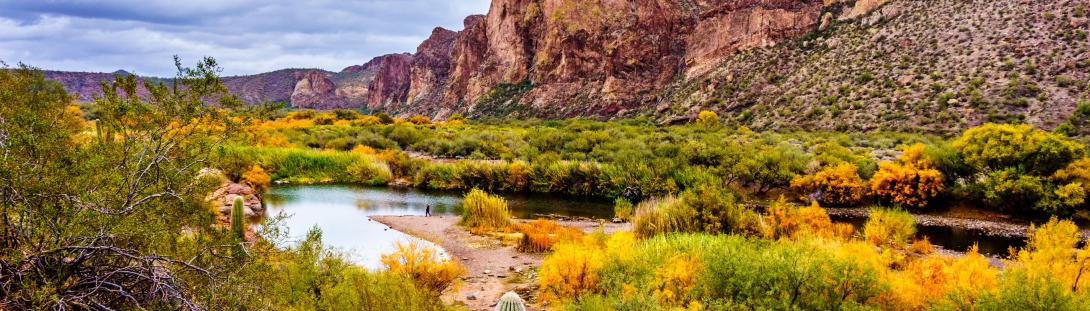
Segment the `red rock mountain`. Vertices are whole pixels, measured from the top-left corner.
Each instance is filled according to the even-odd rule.
[[[532,116],[550,118],[580,116],[604,118],[650,114],[665,122],[690,119],[698,110],[712,109],[734,120],[760,128],[845,126],[862,129],[957,129],[997,118],[1022,119],[1044,127],[1053,126],[1069,114],[1090,83],[1086,3],[1082,0],[1033,1],[1027,0],[964,1],[862,0],[493,0],[487,14],[466,17],[461,32],[438,28],[412,53],[385,55],[337,73],[310,69],[288,69],[259,75],[224,78],[228,87],[248,101],[290,101],[293,106],[313,108],[362,108],[400,115],[419,114],[440,119],[452,114]],[[87,100],[106,74],[54,73],[50,74]]]

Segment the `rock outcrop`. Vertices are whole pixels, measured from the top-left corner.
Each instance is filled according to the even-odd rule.
[[[379,110],[393,103],[399,103],[404,102],[409,90],[409,86],[411,67],[413,56],[407,53],[402,54],[393,54],[381,56],[372,61],[371,67],[375,74],[373,79],[369,85],[366,106],[372,110]]]
[[[313,108],[317,106],[329,106],[328,103],[335,102],[332,106],[340,106],[341,101],[337,96],[336,91],[336,87],[333,82],[326,73],[318,70],[312,70],[304,73],[298,73],[296,77],[297,81],[290,98],[292,105],[299,108]]]
[[[225,77],[227,87],[248,102],[288,101],[295,107],[322,109],[361,108],[404,116],[418,114],[441,119],[455,113],[470,115],[509,115],[553,118],[579,116],[606,118],[651,113],[663,120],[682,120],[702,107],[717,106],[704,96],[679,96],[699,91],[678,87],[712,79],[716,86],[735,83],[732,75],[719,72],[725,61],[750,51],[762,50],[857,19],[869,25],[894,15],[900,6],[894,0],[493,0],[487,14],[466,17],[463,31],[435,28],[414,53],[390,54],[335,72],[312,69],[289,69],[251,76]],[[84,94],[107,74],[86,78],[58,76],[72,90]],[[868,13],[881,7],[879,15]]]
[[[579,116],[611,116],[630,109],[647,110],[658,102],[658,91],[667,84],[685,75],[699,74],[713,67],[723,57],[740,50],[771,45],[783,40],[800,36],[816,28],[823,6],[821,0],[614,1],[494,0],[487,15],[467,17],[464,30],[454,37],[447,60],[450,69],[444,83],[436,84],[433,73],[425,79],[413,79],[412,90],[440,90],[443,96],[410,96],[401,105],[387,105],[387,110],[404,113],[431,113],[433,117],[443,117],[451,111],[472,115],[506,113],[550,117]],[[446,35],[439,39],[434,35],[417,53],[436,51],[436,41],[447,43]],[[437,53],[429,53],[429,62],[444,65],[444,61],[436,60]]]
[[[244,200],[243,209],[247,217],[256,217],[264,215],[265,210],[261,202],[261,195],[256,190],[249,186],[244,184],[227,182],[210,194],[207,199],[212,204],[212,208],[217,211],[220,218],[229,219],[234,199],[241,196]]]

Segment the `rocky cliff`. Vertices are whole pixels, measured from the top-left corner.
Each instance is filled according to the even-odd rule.
[[[314,108],[364,108],[402,115],[419,114],[440,119],[452,114],[533,116],[546,118],[584,116],[605,118],[649,114],[663,121],[684,121],[703,108],[718,111],[729,119],[758,128],[811,127],[826,128],[943,130],[961,128],[985,121],[1021,120],[1047,127],[1064,118],[1085,95],[1087,74],[1086,1],[967,0],[493,0],[487,14],[467,17],[460,32],[438,28],[411,54],[390,54],[338,72],[293,69],[252,76],[226,78],[227,86],[248,101],[291,101],[292,106]],[[60,77],[74,91],[85,94],[95,78]]]

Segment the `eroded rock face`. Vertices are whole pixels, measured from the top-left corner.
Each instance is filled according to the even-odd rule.
[[[444,90],[450,73],[451,63],[451,51],[458,33],[437,26],[433,31],[430,37],[421,44],[414,55],[410,67],[409,89],[407,95],[406,102],[425,101],[438,102]]]
[[[313,70],[304,73],[300,73],[295,76],[297,80],[291,96],[291,102],[294,107],[305,108],[313,108],[316,106],[322,106],[330,101],[339,101],[336,95],[336,86],[330,78],[323,72],[317,70]]]
[[[472,115],[492,113],[499,106],[519,106],[513,113],[549,117],[588,115],[606,116],[630,109],[642,109],[657,106],[659,88],[685,74],[698,74],[712,67],[725,55],[744,49],[770,45],[785,39],[796,37],[816,28],[823,5],[823,0],[713,0],[691,1],[630,0],[624,1],[494,0],[486,16],[470,16],[465,21],[465,29],[454,36],[445,62],[441,56],[450,33],[436,33],[418,50],[417,57],[426,57],[427,63],[441,69],[449,62],[449,74],[443,84],[433,80],[441,70],[426,71],[415,68],[408,99],[402,104],[387,103],[388,110],[406,112],[434,112],[440,117],[450,112],[460,112]],[[501,98],[483,105],[481,99],[499,86],[514,85],[532,80],[533,88],[510,98]],[[420,96],[433,91],[441,91],[443,96]]]
[[[366,103],[367,107],[373,110],[380,109],[392,103],[399,103],[404,102],[408,94],[411,69],[412,54],[395,54],[385,55],[372,61],[375,74],[374,78],[369,85],[368,91],[368,95]]]
[[[400,115],[419,114],[442,118],[456,112],[469,115],[502,114],[543,117],[614,116],[630,111],[652,111],[668,100],[663,88],[671,83],[704,75],[728,56],[743,50],[773,45],[817,29],[825,6],[836,5],[844,9],[825,19],[860,16],[884,4],[885,0],[493,0],[487,15],[468,16],[460,33],[437,27],[413,54],[393,54],[377,57],[366,64],[348,67],[338,73],[318,70],[294,71],[291,79],[265,77],[261,80],[291,85],[290,100],[293,106],[318,109],[364,107]],[[231,84],[250,85],[248,77],[235,77]],[[271,93],[280,91],[249,87]]]

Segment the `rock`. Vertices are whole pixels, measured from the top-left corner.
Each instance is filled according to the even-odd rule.
[[[624,221],[624,219],[614,217],[616,218],[612,218],[611,221],[613,223],[623,223]]]
[[[477,300],[477,296],[476,293],[468,293],[466,297],[467,300]]]
[[[320,104],[336,100],[336,86],[327,73],[317,70],[311,70],[304,73],[296,73],[296,77],[297,81],[291,94],[291,102],[294,107],[308,108],[312,108]]]
[[[263,215],[265,211],[263,207],[260,195],[256,190],[249,186],[244,184],[226,182],[207,196],[206,200],[212,204],[214,209],[218,211],[220,218],[229,219],[231,211],[232,205],[236,197],[242,197],[244,201],[243,205],[243,209],[247,217],[255,217]]]
[[[490,275],[492,271],[490,270],[484,270],[483,274],[484,273],[486,275]]]

